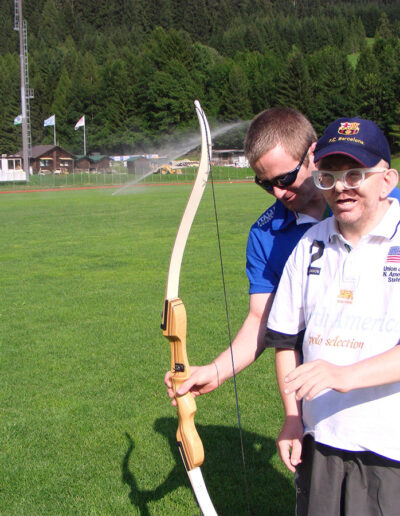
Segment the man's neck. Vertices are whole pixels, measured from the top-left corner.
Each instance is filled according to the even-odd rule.
[[[317,195],[307,204],[306,208],[302,209],[301,213],[308,215],[313,218],[320,221],[324,218],[327,209],[329,209],[325,199],[322,195]]]

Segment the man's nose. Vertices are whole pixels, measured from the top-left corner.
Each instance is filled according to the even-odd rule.
[[[287,190],[288,189],[277,187],[278,186],[273,186],[272,190],[272,194],[279,200],[283,198]]]
[[[342,179],[337,179],[335,182],[334,188],[336,192],[340,193],[347,189],[346,188]]]

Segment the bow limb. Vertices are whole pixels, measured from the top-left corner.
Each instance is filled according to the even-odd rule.
[[[184,251],[192,224],[207,183],[210,170],[211,140],[208,122],[199,102],[195,100],[195,106],[201,130],[202,139],[200,164],[194,185],[181,220],[171,255],[168,273],[162,324],[163,335],[169,340],[171,347],[171,380],[175,394],[181,384],[190,377],[190,368],[186,350],[186,311],[183,303],[179,296],[179,278]],[[176,395],[178,418],[177,440],[180,453],[186,469],[199,506],[204,516],[213,516],[217,514],[214,508],[203,479],[200,467],[204,460],[204,451],[202,443],[195,426],[194,419],[196,411],[196,403],[191,393],[181,396]]]
[[[201,156],[198,170],[195,182],[179,226],[171,256],[168,274],[166,292],[166,299],[171,299],[178,296],[180,271],[184,251],[191,227],[201,199],[205,189],[210,171],[211,143],[211,137],[207,119],[199,103],[196,99],[195,106],[201,130]]]

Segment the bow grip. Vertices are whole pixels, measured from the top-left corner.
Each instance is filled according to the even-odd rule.
[[[171,380],[175,392],[184,381],[190,377],[190,367],[188,361],[186,349],[186,311],[183,303],[180,298],[176,298],[165,301],[162,325],[163,335],[169,340],[171,347]],[[204,451],[202,443],[194,424],[194,419],[197,408],[196,403],[191,393],[188,393],[182,396],[176,396],[178,417],[179,421],[178,423],[177,438],[179,450],[186,468],[189,471],[196,467],[201,466],[204,460]]]

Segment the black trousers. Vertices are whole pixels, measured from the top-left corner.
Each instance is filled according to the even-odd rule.
[[[334,448],[315,442],[311,435],[306,435],[303,442],[302,463],[297,467],[295,475],[296,495],[296,516],[400,516],[400,462],[389,459],[367,451],[363,452],[351,452]]]

